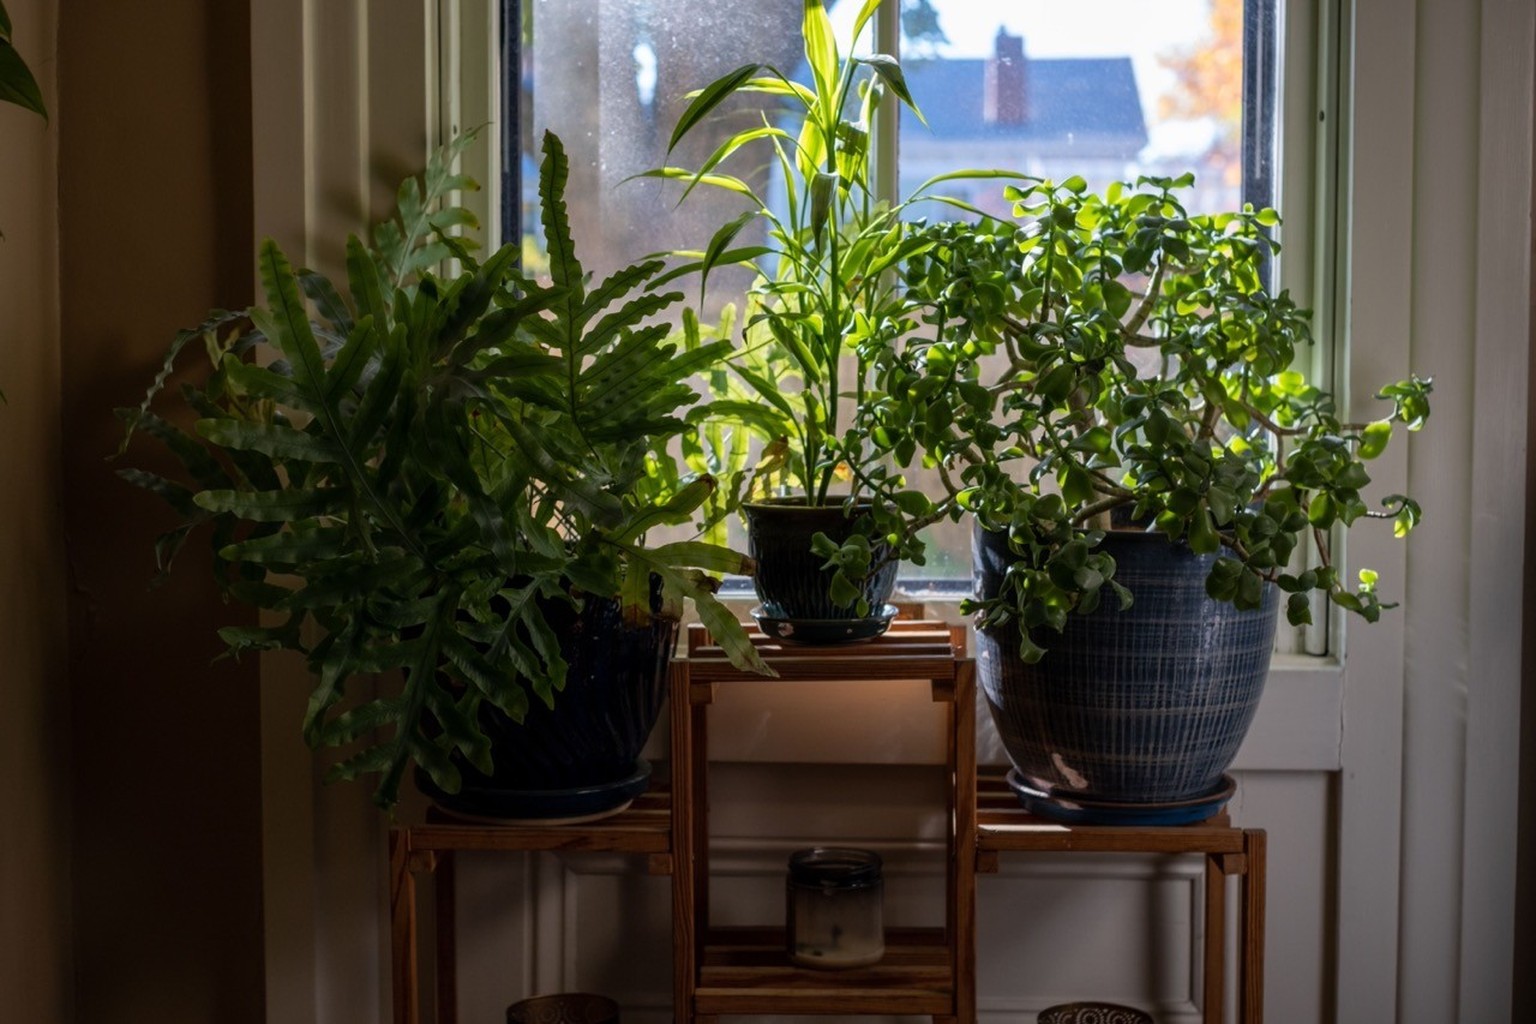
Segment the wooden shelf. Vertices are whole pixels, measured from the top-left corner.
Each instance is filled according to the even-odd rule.
[[[852,1005],[864,1013],[948,1014],[954,1002],[951,954],[943,929],[889,930],[886,935],[886,954],[880,963],[866,968],[818,970],[796,966],[787,960],[783,928],[735,929],[712,929],[702,950],[695,1005],[698,1014],[732,1014],[761,1012],[769,1005],[775,1013],[794,1014],[847,1013]]]
[[[1224,1006],[1226,879],[1238,877],[1241,974],[1238,1015],[1243,1024],[1261,1024],[1266,842],[1263,830],[1234,828],[1224,815],[1196,825],[1152,828],[1063,825],[1032,816],[1020,807],[998,768],[976,769],[974,664],[965,655],[965,629],[933,623],[897,621],[886,635],[868,643],[816,648],[792,646],[754,633],[751,639],[787,684],[846,681],[928,680],[947,718],[948,820],[945,924],[942,928],[887,930],[885,958],[872,967],[822,971],[799,967],[788,961],[783,927],[714,929],[709,923],[708,720],[710,706],[734,684],[762,679],[736,670],[698,625],[687,633],[688,657],[674,661],[669,674],[671,762],[653,776],[651,789],[622,814],[593,823],[531,827],[464,822],[432,810],[426,822],[390,830],[390,862],[394,1008],[396,1024],[418,1024],[416,875],[431,875],[437,907],[437,1021],[455,1022],[454,854],[459,851],[619,852],[646,856],[649,872],[672,876],[675,1024],[711,1024],[721,1014],[926,1014],[945,1024],[975,1024],[975,911],[977,872],[997,872],[1001,855],[1037,852],[1196,854],[1205,856],[1203,1020],[1220,1024]]]
[[[434,808],[428,811],[427,823],[404,829],[404,840],[411,851],[565,851],[664,854],[671,851],[672,802],[670,785],[653,779],[650,789],[621,814],[588,824],[533,826],[465,821]]]

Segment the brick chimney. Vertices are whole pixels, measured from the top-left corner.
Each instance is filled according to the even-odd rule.
[[[1029,114],[1023,37],[1010,34],[1000,25],[995,41],[995,54],[985,62],[983,117],[989,123],[1017,126],[1026,123]]]

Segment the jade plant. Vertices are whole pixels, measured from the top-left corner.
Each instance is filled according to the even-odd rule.
[[[1257,609],[1267,583],[1286,591],[1289,622],[1310,623],[1313,591],[1373,622],[1384,607],[1369,569],[1348,580],[1331,554],[1330,533],[1368,519],[1387,519],[1402,537],[1420,520],[1420,506],[1404,494],[1387,495],[1377,509],[1366,504],[1370,465],[1399,428],[1418,431],[1429,414],[1430,380],[1415,376],[1382,387],[1376,419],[1347,421],[1332,396],[1295,369],[1299,350],[1312,342],[1309,313],[1263,285],[1279,217],[1269,209],[1191,216],[1182,204],[1190,175],[1116,184],[1095,195],[1080,177],[1007,186],[1015,220],[938,223],[922,229],[929,245],[904,264],[909,297],[924,304],[923,325],[882,368],[880,393],[865,405],[865,431],[903,467],[917,459],[937,470],[948,515],[973,514],[982,529],[1006,532],[1015,561],[996,596],[969,604],[982,627],[1016,632],[1023,658],[1035,662],[1072,613],[1090,613],[1106,598],[1128,605],[1134,596],[1116,580],[1114,560],[1098,546],[1113,523],[1154,530],[1214,558],[1205,585],[1211,597]]]
[[[183,518],[158,544],[163,569],[196,526],[211,530],[219,582],[229,596],[268,612],[262,624],[221,630],[232,653],[286,648],[303,654],[316,681],[302,729],[311,746],[348,748],[333,776],[380,775],[375,801],[392,805],[405,767],[414,761],[447,793],[460,787],[456,756],[489,773],[490,749],[478,718],[486,704],[520,722],[531,701],[558,702],[567,666],[545,613],[591,596],[619,599],[628,622],[679,615],[688,601],[737,663],[764,669],[739,627],[713,595],[716,572],[751,572],[746,556],[695,539],[648,546],[648,529],[687,522],[716,485],[711,478],[658,472],[696,394],[685,382],[723,357],[719,343],[680,351],[652,319],[683,296],[646,290],[664,265],[648,260],[590,284],[573,249],[563,192],[569,166],[560,141],[546,134],[539,185],[549,260],[547,283],[520,274],[517,242],[478,260],[466,235],[474,217],[451,198],[475,183],[450,170],[468,135],[436,154],[425,173],[402,184],[393,216],[374,230],[371,244],[349,239],[344,285],[293,266],[271,240],[259,251],[264,304],[243,313],[220,312],[179,338],[140,408],[122,411],[130,427],[166,443],[188,470],[186,482],[127,468],[122,475],[166,498]],[[184,432],[156,411],[157,396],[181,352],[200,347],[212,362],[204,383],[181,390],[197,418],[194,433]],[[373,697],[357,677],[403,669],[400,685]]]
[[[804,0],[802,30],[809,82],[799,82],[767,63],[746,64],[698,90],[674,127],[668,153],[731,98],[751,93],[765,100],[756,122],[727,136],[698,168],[667,167],[648,173],[686,183],[682,203],[699,186],[727,191],[745,199],[747,211],[726,224],[670,274],[698,274],[701,305],[711,270],[736,263],[758,271],[745,299],[739,343],[726,374],[716,380],[712,416],[737,421],[760,437],[763,459],[753,479],[767,492],[776,481],[783,493],[799,494],[807,506],[868,506],[866,524],[841,544],[819,534],[815,549],[832,571],[832,599],[844,607],[866,600],[856,584],[895,560],[924,561],[920,529],[942,517],[941,509],[892,469],[856,413],[874,393],[878,365],[914,325],[911,303],[899,287],[901,265],[934,244],[902,218],[907,205],[926,199],[936,182],[979,172],[959,172],[931,180],[905,201],[892,203],[877,196],[871,169],[877,113],[890,94],[921,118],[897,59],[887,54],[855,55],[857,44],[883,0],[865,0],[854,21],[852,38],[840,46],[822,0]],[[750,157],[769,170],[766,189],[723,168]]]

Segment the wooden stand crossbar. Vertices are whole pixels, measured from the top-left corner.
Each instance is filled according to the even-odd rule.
[[[873,967],[845,971],[813,971],[787,961],[783,928],[712,928],[709,923],[708,776],[708,708],[735,683],[761,679],[734,669],[700,626],[688,630],[688,657],[674,662],[669,674],[671,759],[666,775],[622,814],[595,823],[536,828],[462,823],[432,811],[426,823],[391,829],[389,840],[394,1024],[420,1024],[416,876],[431,875],[436,906],[436,1021],[455,1023],[454,854],[459,850],[498,851],[621,852],[647,856],[647,870],[672,879],[676,1024],[714,1024],[720,1014],[926,1014],[938,1024],[972,1024],[976,1019],[976,873],[996,872],[1002,853],[1083,852],[1202,854],[1205,858],[1204,1022],[1221,1024],[1223,1018],[1227,878],[1239,878],[1240,1023],[1262,1024],[1265,832],[1233,827],[1224,814],[1198,825],[1154,828],[1067,826],[1032,817],[1021,809],[998,770],[976,768],[974,665],[965,654],[965,630],[933,623],[897,621],[886,635],[865,644],[818,648],[789,646],[754,633],[751,638],[787,685],[846,680],[926,680],[947,716],[948,813],[946,911],[943,928],[888,930],[886,957]]]

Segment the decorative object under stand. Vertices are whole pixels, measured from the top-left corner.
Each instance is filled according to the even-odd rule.
[[[1155,1024],[1154,1019],[1150,1014],[1135,1008],[1114,1004],[1081,1002],[1054,1006],[1041,1011],[1037,1018],[1038,1024]]]
[[[521,1000],[508,1008],[506,1015],[507,1024],[619,1024],[620,1016],[618,1003],[608,997],[590,993],[556,993]]]
[[[872,851],[842,847],[817,847],[796,851],[789,860],[786,888],[787,951],[791,960],[799,965],[820,969],[840,969],[868,966],[879,962],[884,955],[882,860]]]

